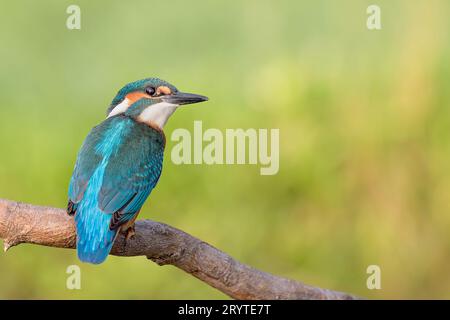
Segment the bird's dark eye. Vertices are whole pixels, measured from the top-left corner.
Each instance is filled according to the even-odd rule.
[[[157,90],[153,87],[149,86],[150,87],[146,87],[145,91],[148,95],[153,96],[155,95],[156,91]]]

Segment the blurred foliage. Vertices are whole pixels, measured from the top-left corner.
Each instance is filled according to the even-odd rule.
[[[177,111],[166,127],[167,138],[176,127],[192,129],[194,120],[202,119],[204,128],[280,128],[280,174],[262,177],[256,165],[219,166],[173,165],[168,155],[173,145],[169,140],[162,178],[140,216],[174,225],[212,244],[256,268],[321,286],[373,298],[450,298],[450,278],[446,270],[450,262],[450,72],[449,1],[375,0],[382,9],[382,31],[369,31],[366,27],[366,7],[375,1],[348,0],[272,1],[251,0],[237,1],[50,1],[18,0],[0,4],[0,197],[32,203],[65,207],[67,188],[77,151],[90,128],[104,119],[106,108],[119,88],[129,81],[157,75],[184,90],[208,95],[211,102]],[[226,298],[222,294],[173,267],[159,267],[144,258],[110,258],[100,266],[82,265],[82,290],[66,290],[66,266],[79,263],[74,251],[23,245],[0,255],[0,298],[137,298],[141,299]],[[366,289],[366,268],[375,263],[382,269],[382,291]],[[66,7],[75,3],[81,7],[82,30],[66,29]]]

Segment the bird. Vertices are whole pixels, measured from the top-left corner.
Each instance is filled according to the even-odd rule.
[[[196,94],[181,92],[173,85],[159,78],[148,78],[128,83],[118,91],[107,110],[107,118],[91,130],[85,139],[78,153],[68,190],[68,198],[67,213],[74,218],[77,236],[76,243],[78,258],[84,263],[99,264],[105,261],[119,232],[126,235],[126,242],[135,235],[134,222],[147,198],[158,183],[162,170],[166,139],[163,129],[169,118],[180,106],[208,101],[207,97]]]

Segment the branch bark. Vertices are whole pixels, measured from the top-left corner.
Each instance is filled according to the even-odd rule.
[[[136,221],[136,235],[127,241],[123,236],[119,235],[113,247],[111,254],[118,256],[144,256],[160,265],[173,265],[235,299],[358,299],[348,294],[315,287],[260,271],[239,262],[230,256],[208,244],[182,231],[162,223],[146,220]],[[75,248],[76,236],[73,219],[66,214],[65,210],[56,208],[38,206],[0,199],[0,238],[4,240],[4,248],[5,252],[10,248],[22,243],[28,243],[52,247],[67,248]]]

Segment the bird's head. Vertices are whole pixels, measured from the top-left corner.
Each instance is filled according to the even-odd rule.
[[[123,114],[136,120],[162,129],[168,119],[179,106],[207,101],[207,97],[195,94],[179,92],[176,87],[165,81],[157,78],[148,78],[130,83],[124,86],[117,94],[113,100],[108,110],[108,118],[119,114]]]

